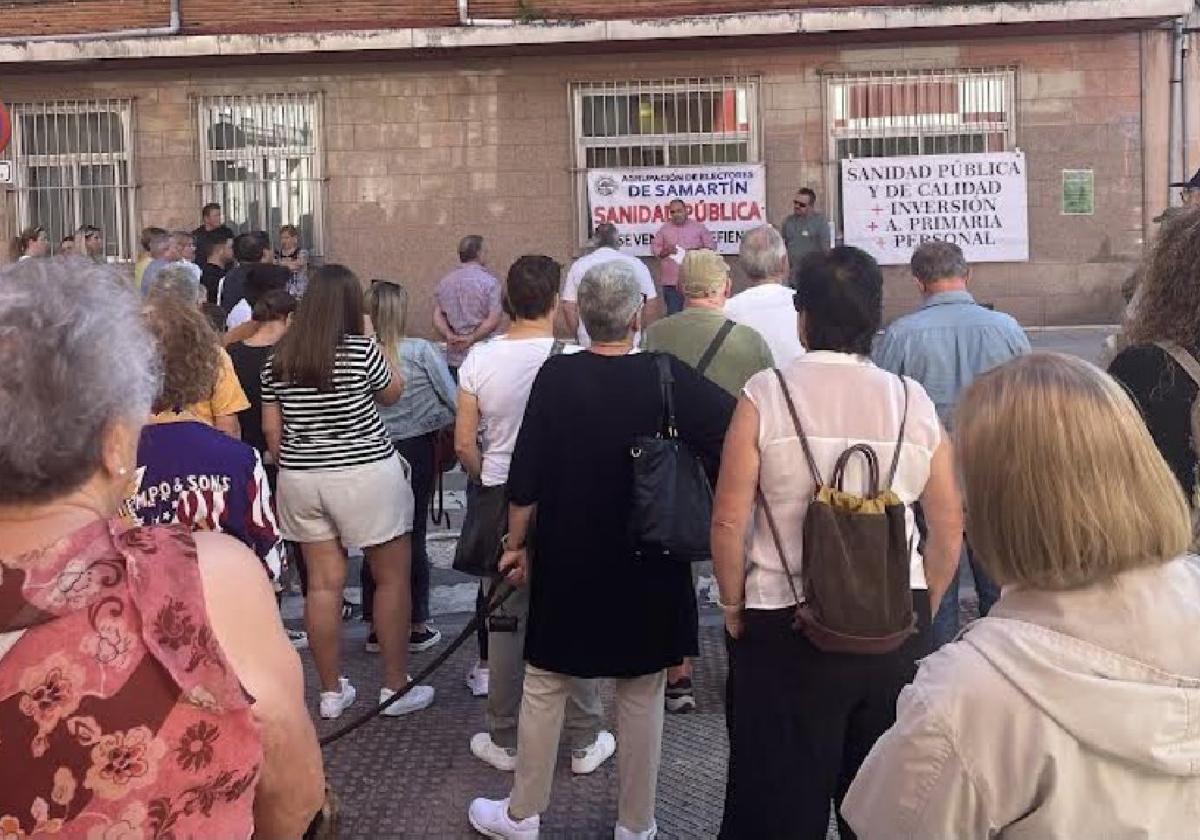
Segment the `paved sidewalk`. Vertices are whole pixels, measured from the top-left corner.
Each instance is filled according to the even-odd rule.
[[[476,838],[465,817],[470,800],[476,796],[503,797],[510,791],[511,775],[491,769],[469,754],[469,737],[484,729],[485,700],[472,698],[463,680],[477,653],[473,637],[430,680],[439,692],[432,708],[405,718],[376,719],[325,751],[328,779],[344,800],[343,839],[355,840]],[[726,663],[718,615],[708,612],[701,622],[701,659],[696,668],[697,713],[667,716],[657,806],[660,839],[715,837],[722,809],[727,749],[722,696]],[[612,759],[589,777],[572,776],[568,752],[561,751],[550,810],[543,817],[543,839],[580,840],[611,838],[616,816],[616,760]],[[322,737],[367,710],[378,695],[379,657],[362,652],[367,629],[358,622],[346,624],[344,669],[359,691],[359,700],[339,722],[317,721]],[[414,673],[425,666],[464,625],[466,616],[438,622],[445,637],[441,645],[413,658]],[[310,708],[316,717],[317,689],[310,656],[304,653]],[[603,689],[606,713],[613,713],[612,692],[610,683]]]

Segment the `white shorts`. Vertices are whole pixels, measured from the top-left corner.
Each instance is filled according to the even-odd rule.
[[[339,539],[344,546],[370,548],[390,541],[413,530],[414,498],[410,483],[411,469],[397,454],[385,460],[348,468],[324,470],[299,470],[279,469],[277,509],[280,529],[284,539],[301,543],[311,543]]]

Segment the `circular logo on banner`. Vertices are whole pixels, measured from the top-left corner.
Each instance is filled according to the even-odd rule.
[[[595,189],[598,194],[606,197],[611,196],[619,190],[619,185],[616,179],[609,176],[603,176],[597,180]]]
[[[5,151],[8,146],[11,139],[12,129],[11,119],[7,108],[0,102],[0,152]]]

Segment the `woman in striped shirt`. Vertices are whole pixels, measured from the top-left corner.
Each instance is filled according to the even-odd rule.
[[[399,400],[404,383],[391,370],[377,344],[365,335],[361,284],[349,268],[331,264],[315,271],[287,332],[262,370],[262,423],[268,446],[279,465],[278,500],[280,527],[285,538],[301,544],[309,578],[304,617],[321,686],[320,715],[328,719],[337,718],[355,700],[356,690],[340,672],[341,604],[347,564],[345,546],[361,546],[375,578],[374,617],[385,669],[380,703],[407,684],[407,639],[410,611],[409,573],[414,505],[407,467],[397,455],[374,405],[390,405]],[[429,706],[435,693],[431,687],[417,686],[385,713],[398,716]]]

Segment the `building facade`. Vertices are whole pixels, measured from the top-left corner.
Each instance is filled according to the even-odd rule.
[[[219,200],[231,222],[246,229],[298,224],[306,247],[327,261],[345,262],[363,277],[397,277],[413,289],[413,329],[426,331],[434,282],[455,262],[455,244],[464,233],[484,234],[496,273],[523,252],[572,259],[589,234],[586,177],[588,169],[760,162],[765,167],[767,217],[781,223],[799,186],[810,186],[840,233],[839,161],[848,158],[1021,150],[1028,164],[1029,261],[977,266],[976,295],[1031,326],[1113,322],[1121,306],[1120,290],[1156,227],[1153,220],[1172,199],[1167,185],[1200,160],[1200,108],[1187,108],[1186,82],[1196,58],[1179,26],[1192,0],[1052,0],[1008,3],[792,2],[422,2],[266,0],[249,13],[234,0],[6,0],[0,42],[0,97],[12,115],[11,171],[0,213],[7,234],[40,223],[56,237],[84,222],[105,228],[111,260],[130,260],[142,225],[194,228],[204,201]],[[901,266],[887,270],[887,315],[912,307],[917,289]],[[1086,183],[1086,201],[1069,192]]]

